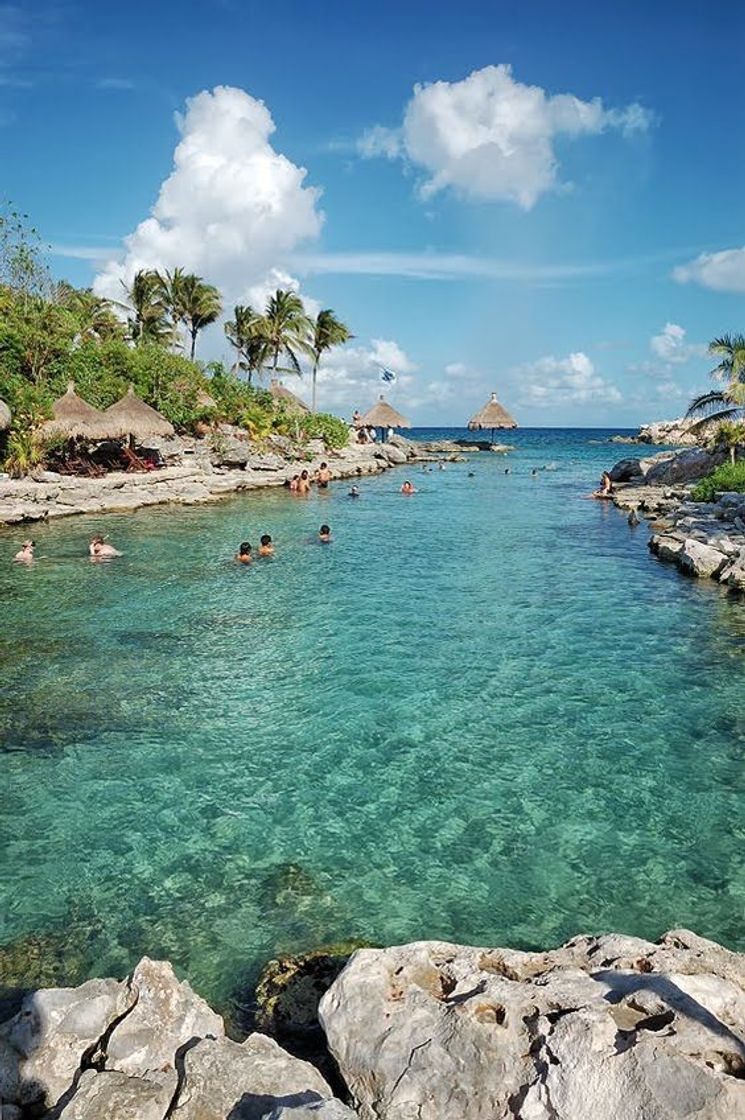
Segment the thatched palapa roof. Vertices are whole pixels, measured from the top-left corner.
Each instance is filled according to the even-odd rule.
[[[53,419],[41,424],[40,431],[43,436],[63,436],[69,439],[79,439],[101,440],[112,437],[111,423],[107,421],[105,414],[89,404],[76,393],[74,383],[70,380],[66,393],[53,404]]]
[[[311,410],[303,401],[283,385],[277,380],[272,380],[270,387],[270,392],[273,398],[277,401],[284,404],[288,411],[299,412],[305,414],[309,414]]]
[[[130,436],[137,440],[142,440],[153,437],[168,437],[174,434],[173,426],[159,413],[135,395],[133,386],[131,384],[126,395],[105,411],[104,416],[116,433],[116,438]]]
[[[12,417],[10,410],[3,400],[0,399],[0,432],[10,427]]]
[[[497,400],[496,393],[492,392],[490,400],[468,421],[468,430],[492,430],[498,428],[518,428],[517,422]]]
[[[392,407],[381,394],[378,402],[359,420],[359,425],[386,428],[411,428],[409,420]]]

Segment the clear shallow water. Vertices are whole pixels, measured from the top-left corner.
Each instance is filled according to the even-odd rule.
[[[212,506],[70,520],[34,530],[43,559],[30,571],[7,563],[24,532],[0,532],[0,845],[0,945],[28,934],[65,933],[89,973],[124,972],[141,952],[168,956],[202,993],[219,1004],[269,956],[356,936],[390,943],[426,936],[479,943],[548,946],[582,930],[618,929],[651,937],[682,923],[745,950],[745,607],[713,585],[687,580],[648,557],[645,527],[630,530],[621,513],[583,498],[605,466],[625,450],[588,442],[599,433],[524,430],[508,437],[520,447],[508,460],[485,454],[430,474],[409,471],[421,492],[408,500],[398,493],[404,471],[364,480],[359,502],[346,498],[347,483],[304,501],[280,492],[247,495]],[[272,533],[278,557],[245,570],[229,561],[238,541]],[[126,554],[113,565],[92,565],[82,558],[88,535],[100,527]],[[323,519],[334,528],[335,542],[324,548],[312,539]],[[532,466],[557,465],[532,479]]]

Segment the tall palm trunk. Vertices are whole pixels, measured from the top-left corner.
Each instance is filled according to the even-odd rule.
[[[315,355],[312,372],[312,397],[311,410],[314,415],[316,412],[316,391],[317,373],[319,362],[319,357]]]
[[[195,353],[196,341],[198,332],[198,328],[194,328],[192,327],[190,331],[191,338],[190,359],[193,362],[195,357]]]

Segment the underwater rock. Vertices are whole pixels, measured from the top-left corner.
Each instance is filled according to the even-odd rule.
[[[262,971],[255,993],[257,1006],[256,1023],[258,1028],[281,1040],[323,1040],[318,1017],[318,1005],[322,997],[346,965],[351,955],[358,949],[372,947],[368,941],[350,941],[317,949],[305,954],[284,957],[269,961]]]
[[[103,934],[103,923],[94,916],[84,914],[74,905],[61,928],[19,938],[0,947],[0,1023],[19,1011],[25,993],[39,988],[76,986],[89,977],[91,960],[97,943]]]

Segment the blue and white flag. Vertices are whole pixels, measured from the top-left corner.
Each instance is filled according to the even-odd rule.
[[[390,384],[395,383],[397,376],[395,372],[384,367],[380,367],[380,375],[381,381]]]

